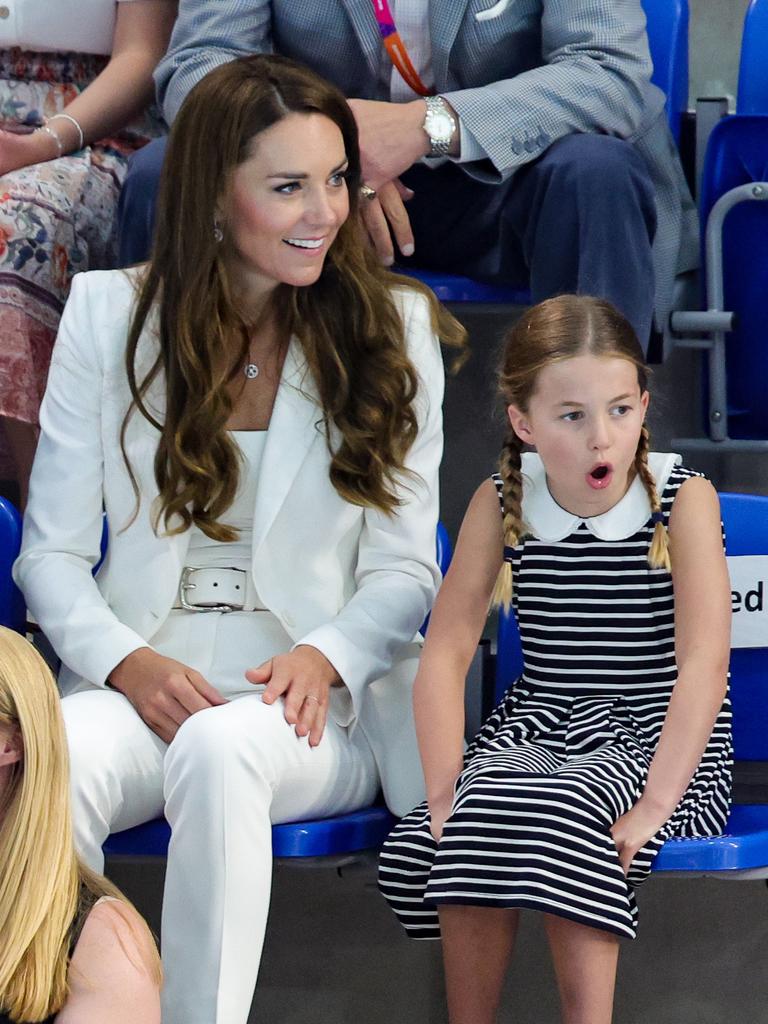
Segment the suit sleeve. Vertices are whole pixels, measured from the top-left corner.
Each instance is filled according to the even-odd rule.
[[[442,412],[444,374],[439,342],[432,329],[428,306],[424,297],[410,292],[405,303],[411,307],[405,322],[409,353],[419,376],[419,393],[417,398],[418,434],[405,462],[410,473],[402,479],[398,488],[403,505],[391,516],[369,508],[365,513],[355,574],[356,592],[335,618],[300,639],[297,644],[309,644],[320,650],[339,672],[352,698],[350,721],[358,716],[367,684],[387,674],[403,647],[413,640],[433,602],[440,579],[436,558],[436,530],[439,507],[438,473],[443,449]]]
[[[183,101],[195,84],[216,67],[237,58],[271,50],[271,0],[180,0],[178,13],[167,52],[157,67],[154,75],[158,102],[169,125],[173,122]]]
[[[118,620],[100,593],[92,573],[100,558],[103,523],[103,461],[101,419],[104,372],[91,313],[89,277],[116,279],[113,275],[76,274],[60,324],[40,414],[40,437],[31,477],[29,501],[25,514],[21,553],[12,570],[28,606],[65,665],[94,684],[103,685],[110,671],[133,650],[146,645],[145,640]]]
[[[484,180],[500,180],[517,168],[541,156],[552,143],[570,133],[604,133],[629,140],[663,110],[664,95],[649,83],[652,66],[640,0],[543,0],[541,65],[509,78],[485,86],[442,93],[455,109],[472,144],[467,148],[469,159],[476,159],[478,145],[484,152],[488,160],[464,164],[466,172]]]

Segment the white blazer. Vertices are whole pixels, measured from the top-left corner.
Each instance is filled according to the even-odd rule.
[[[333,663],[350,692],[353,712],[349,725],[360,724],[376,756],[388,805],[402,814],[424,796],[411,710],[411,689],[417,663],[416,633],[434,598],[440,575],[435,560],[435,533],[438,510],[438,469],[442,452],[443,367],[426,300],[416,292],[399,288],[393,295],[403,315],[409,353],[420,378],[417,408],[420,430],[406,461],[414,476],[402,479],[399,489],[403,504],[393,517],[343,501],[329,481],[330,456],[322,430],[319,401],[298,342],[290,342],[261,462],[253,522],[252,573],[261,599],[296,643],[314,645]],[[77,274],[63,314],[40,415],[41,435],[32,473],[21,551],[13,572],[30,609],[62,660],[60,678],[63,694],[104,685],[112,669],[132,651],[147,644],[165,620],[175,600],[190,535],[155,535],[150,511],[158,492],[152,467],[159,433],[136,411],[127,430],[126,447],[141,493],[139,512],[131,522],[136,502],[119,444],[119,433],[130,399],[124,363],[127,331],[135,292],[136,270]],[[153,360],[157,343],[149,321],[138,344],[138,379]],[[162,420],[164,401],[163,380],[156,380],[147,394],[147,406]],[[95,578],[91,572],[99,559],[104,507],[111,533],[106,557]]]

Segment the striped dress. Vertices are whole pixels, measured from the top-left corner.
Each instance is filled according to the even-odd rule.
[[[402,924],[413,938],[439,938],[437,903],[541,910],[627,937],[635,937],[637,924],[636,887],[644,880],[662,843],[671,836],[697,836],[721,833],[729,811],[731,763],[730,704],[726,696],[701,762],[671,818],[636,856],[625,879],[609,829],[641,796],[676,679],[672,575],[647,563],[653,528],[648,498],[638,478],[618,504],[603,515],[582,520],[558,506],[550,495],[539,456],[523,455],[524,495],[522,514],[529,535],[513,549],[514,607],[520,631],[525,667],[470,745],[439,845],[431,836],[427,803],[419,805],[394,828],[380,856],[380,887]],[[649,464],[658,486],[666,524],[679,486],[696,473],[681,467],[679,455],[652,453]]]

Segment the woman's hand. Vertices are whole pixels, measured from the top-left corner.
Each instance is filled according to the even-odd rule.
[[[284,696],[284,717],[289,724],[295,726],[298,737],[309,736],[309,746],[316,746],[320,743],[324,730],[327,717],[330,686],[341,683],[341,678],[332,664],[318,649],[308,645],[299,645],[290,653],[275,656],[256,668],[247,670],[246,677],[253,684],[267,684],[262,696],[264,702],[271,704],[280,696]]]
[[[22,167],[56,158],[59,154],[58,148],[54,139],[46,132],[17,133],[12,131],[0,130],[0,176]]]
[[[659,830],[671,815],[645,801],[641,798],[635,806],[616,821],[610,831],[618,851],[620,863],[626,877],[634,857]]]
[[[227,703],[226,699],[196,671],[178,661],[161,655],[150,648],[144,647],[136,650],[123,659],[110,674],[109,681],[114,688],[125,694],[149,728],[167,743],[171,742],[181,724],[191,715],[201,710]]]

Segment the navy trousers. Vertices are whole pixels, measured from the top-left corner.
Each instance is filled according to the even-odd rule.
[[[433,170],[418,164],[403,175],[404,182],[416,192],[408,207],[417,247],[411,259],[397,259],[403,265],[456,273],[499,284],[522,286],[529,280],[533,302],[564,292],[596,295],[614,303],[633,324],[643,348],[647,350],[654,307],[652,244],[657,223],[653,187],[645,161],[630,143],[606,135],[573,133],[557,141],[537,160],[522,167],[500,185],[475,180],[450,161]],[[150,249],[156,188],[164,152],[164,140],[156,140],[135,154],[120,199],[120,265],[127,265],[146,259]]]

